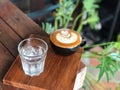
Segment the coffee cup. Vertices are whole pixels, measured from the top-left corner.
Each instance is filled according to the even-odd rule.
[[[64,55],[64,56],[73,54],[75,52],[81,47],[85,45],[86,43],[86,41],[82,39],[82,37],[77,31],[68,29],[59,29],[50,34],[50,40],[52,47],[56,54]]]

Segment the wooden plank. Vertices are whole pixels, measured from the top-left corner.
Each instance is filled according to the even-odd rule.
[[[9,68],[15,58],[15,57],[12,56],[4,46],[0,43],[0,79],[1,81],[3,77]]]
[[[4,84],[1,82],[0,83],[0,90],[7,90],[8,88],[9,87],[10,90],[16,90],[14,89],[6,85],[2,85]],[[5,88],[6,86],[7,88],[7,89]]]
[[[56,54],[50,49],[49,49],[46,60],[45,65],[45,69],[43,73],[42,73],[38,76],[32,77],[25,75],[22,69],[21,62],[19,56],[16,59],[7,73],[4,78],[3,81],[4,84],[10,85],[21,88],[29,90],[73,90],[75,80],[79,66],[83,66],[83,65],[80,61],[82,50],[81,48],[80,51],[73,54],[69,56],[61,56]],[[47,43],[50,45],[48,41]]]
[[[13,28],[14,31],[23,38],[28,37],[31,33],[36,34],[45,35],[45,34],[39,26],[38,24],[34,23],[31,19],[26,16],[28,15],[26,15],[13,4],[8,0],[0,0],[0,17],[12,28]]]
[[[8,26],[4,21],[0,19],[0,40],[2,43],[3,44],[4,44],[7,49],[8,47],[8,50],[13,54],[11,55],[17,56],[18,52],[17,54],[17,46],[18,44],[21,40],[21,38]]]
[[[0,90],[24,90],[19,88],[18,88],[7,85],[4,85],[1,81],[0,83]]]

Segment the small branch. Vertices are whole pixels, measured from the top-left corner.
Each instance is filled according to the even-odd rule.
[[[55,27],[55,30],[58,29],[58,23],[56,18],[54,23]]]
[[[80,33],[83,27],[83,24],[81,20],[81,23],[78,28],[77,31],[79,33]]]
[[[82,15],[82,13],[78,15],[75,19],[73,23],[72,27],[73,31],[78,20]]]
[[[70,21],[70,19],[67,19],[65,24],[64,27],[65,28],[67,28]],[[70,16],[71,18],[71,15]]]
[[[91,48],[97,46],[102,46],[107,45],[112,43],[114,42],[105,42],[107,43],[97,44],[92,45],[88,46],[83,47],[85,48]]]

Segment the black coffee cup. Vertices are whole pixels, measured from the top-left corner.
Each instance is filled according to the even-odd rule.
[[[79,48],[84,46],[86,43],[86,42],[79,33],[73,30],[65,29],[60,29],[58,30],[57,30],[50,34],[50,42],[52,47],[56,54],[59,54],[65,56],[70,55],[76,52]]]

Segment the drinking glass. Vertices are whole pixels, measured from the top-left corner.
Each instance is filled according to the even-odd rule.
[[[23,70],[26,75],[33,76],[37,76],[41,74],[39,73],[42,73],[44,69],[45,61],[48,49],[48,45],[47,44],[44,40],[37,38],[27,38],[29,39],[25,39],[20,42],[18,46],[18,50],[21,60]]]

